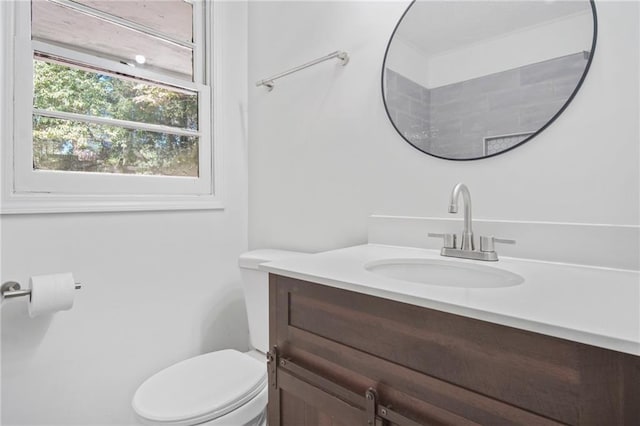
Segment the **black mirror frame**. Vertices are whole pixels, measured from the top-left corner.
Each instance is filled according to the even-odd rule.
[[[471,161],[489,158],[500,155],[520,146],[534,138],[548,127],[562,114],[572,101],[580,89],[587,75],[592,63],[596,48],[598,29],[597,15],[595,3],[595,0],[589,0],[591,8],[593,20],[593,36],[589,58],[582,75],[575,88],[561,108],[553,115],[549,121],[531,135],[515,145],[496,153],[479,157],[465,158],[450,158],[436,155],[423,150],[416,146],[405,137],[398,128],[390,115],[384,92],[385,68],[389,50],[394,37],[405,16],[410,10],[417,0],[412,0],[396,24],[387,44],[382,65],[381,76],[381,91],[385,112],[392,125],[399,135],[410,145],[417,150],[433,157],[453,161]]]

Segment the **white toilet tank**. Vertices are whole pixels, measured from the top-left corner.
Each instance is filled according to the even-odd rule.
[[[269,291],[268,273],[258,269],[259,264],[287,258],[304,255],[305,253],[290,251],[271,249],[260,249],[247,252],[243,254],[239,257],[239,263],[244,294],[245,296],[250,336],[250,342],[252,347],[264,353],[269,350],[269,312],[268,310],[269,304],[268,289]]]

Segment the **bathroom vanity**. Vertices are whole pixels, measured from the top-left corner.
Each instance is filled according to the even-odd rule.
[[[540,425],[561,424],[640,425],[640,340],[638,336],[638,272],[560,265],[504,259],[499,269],[522,276],[524,281],[497,288],[457,288],[392,279],[372,272],[370,265],[380,264],[380,258],[410,260],[439,259],[431,250],[364,245],[263,266],[270,274],[270,302],[269,425],[500,425],[507,424]],[[473,261],[452,260],[452,267],[474,265]],[[596,281],[609,278],[599,283],[579,283],[582,276]],[[548,270],[556,270],[555,278],[548,278]],[[609,286],[608,292],[599,293],[601,286]]]

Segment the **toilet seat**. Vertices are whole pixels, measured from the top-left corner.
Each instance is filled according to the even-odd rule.
[[[267,372],[265,363],[238,351],[228,349],[202,355],[182,361],[157,373],[144,382],[137,390],[132,403],[134,411],[146,423],[179,426],[186,426],[198,424],[218,418],[235,410],[250,401],[263,391],[267,382]]]

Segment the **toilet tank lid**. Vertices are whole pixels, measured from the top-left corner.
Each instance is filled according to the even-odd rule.
[[[257,249],[244,253],[240,255],[238,263],[241,268],[254,269],[258,269],[258,265],[268,262],[299,256],[308,255],[308,253],[275,249]]]

